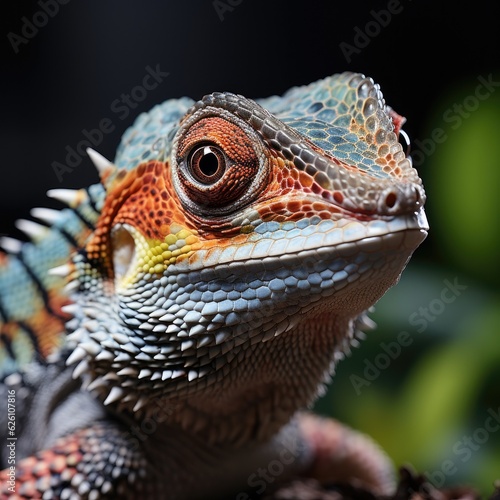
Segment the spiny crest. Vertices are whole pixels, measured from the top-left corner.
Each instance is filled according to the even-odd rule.
[[[102,184],[106,186],[108,178],[116,172],[116,168],[113,163],[108,160],[102,155],[96,151],[91,148],[87,148],[87,153],[92,161],[97,170]]]
[[[70,260],[71,255],[82,247],[94,228],[104,197],[103,187],[99,184],[86,189],[75,190],[65,189],[54,189],[47,192],[48,196],[68,206],[60,211],[46,208],[34,208],[30,213],[35,220],[20,219],[15,224],[30,240],[25,242],[5,237],[0,239],[0,279],[0,364],[5,375],[36,359],[42,361],[62,345],[65,335],[65,323],[70,317],[62,309],[68,304],[72,287],[66,284],[68,277],[72,281],[74,269]]]

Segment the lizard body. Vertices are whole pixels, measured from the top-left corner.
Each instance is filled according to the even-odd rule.
[[[5,238],[0,274],[1,356],[5,375],[1,397],[15,391],[17,410],[16,494],[26,498],[199,498],[262,493],[270,485],[254,472],[274,462],[281,464],[280,481],[296,475],[309,475],[324,480],[357,478],[376,490],[388,490],[390,468],[374,445],[339,424],[303,413],[320,395],[335,366],[370,323],[365,313],[397,280],[413,252],[424,239],[428,228],[423,209],[425,198],[422,183],[397,139],[403,119],[387,106],[377,84],[360,74],[344,73],[257,102],[231,93],[213,93],[196,102],[186,98],[168,101],[141,115],[123,137],[113,164],[90,150],[102,182],[83,191],[54,190],[48,193],[69,205],[58,214],[37,209],[33,215],[51,223],[49,227],[20,222],[33,241],[21,246]],[[9,427],[1,416],[1,434]],[[8,467],[1,477],[8,481]],[[14,494],[4,486],[3,495]]]

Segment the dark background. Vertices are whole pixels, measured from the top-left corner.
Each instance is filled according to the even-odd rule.
[[[417,252],[399,286],[382,299],[375,316],[380,327],[352,357],[340,366],[332,391],[318,406],[320,411],[335,415],[375,436],[398,463],[408,461],[431,474],[439,487],[440,471],[447,459],[457,466],[455,472],[445,474],[447,483],[473,482],[485,492],[500,473],[500,432],[491,434],[485,442],[475,443],[467,461],[457,443],[480,428],[490,410],[500,407],[498,388],[500,357],[498,337],[498,220],[500,93],[493,84],[485,101],[473,97],[481,79],[500,81],[499,48],[499,18],[490,1],[465,3],[406,0],[341,2],[310,0],[306,2],[253,0],[127,1],[70,0],[31,37],[14,48],[8,36],[22,35],[23,25],[40,11],[42,2],[12,2],[4,6],[0,22],[1,47],[0,194],[0,233],[23,237],[14,226],[15,218],[28,217],[31,206],[57,206],[45,197],[45,190],[56,187],[81,187],[97,181],[97,175],[87,157],[59,182],[50,164],[55,161],[64,162],[67,145],[75,147],[84,137],[81,131],[95,129],[103,118],[113,119],[114,131],[105,135],[96,149],[112,160],[120,137],[137,115],[168,98],[186,95],[195,99],[214,91],[232,91],[253,98],[282,93],[292,86],[306,84],[334,73],[347,70],[363,72],[381,85],[387,103],[409,119],[404,127],[423,159],[418,166],[429,196],[427,211],[431,225],[430,236]],[[382,339],[388,341],[405,328],[414,342],[358,397],[349,375],[362,375],[366,360],[375,360]],[[123,121],[112,110],[112,102],[141,83],[149,65],[170,73]],[[465,284],[468,288],[431,321],[421,334],[407,318],[439,298],[446,281]],[[437,128],[445,131],[445,143],[429,142]],[[456,107],[469,98],[469,111],[462,117]],[[346,58],[347,44],[354,50]]]

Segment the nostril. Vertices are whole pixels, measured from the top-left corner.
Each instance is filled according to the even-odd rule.
[[[378,204],[378,207],[381,213],[388,215],[393,215],[414,212],[422,207],[425,201],[425,194],[418,186],[410,183],[406,184],[401,183],[389,187],[381,193]]]
[[[112,257],[115,279],[122,280],[127,274],[131,268],[134,261],[135,261],[136,255],[135,247],[136,247],[134,239],[130,232],[124,226],[117,226],[112,233]]]
[[[395,193],[391,191],[387,194],[385,199],[385,203],[388,208],[393,208],[395,205],[397,201],[397,197]]]

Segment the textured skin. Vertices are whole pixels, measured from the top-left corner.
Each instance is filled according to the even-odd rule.
[[[298,474],[324,480],[358,481],[377,491],[387,491],[391,484],[391,466],[374,444],[340,424],[302,413],[320,395],[336,364],[370,323],[365,313],[395,282],[428,230],[423,209],[425,196],[421,182],[397,139],[404,119],[387,107],[377,85],[363,75],[344,73],[287,92],[284,96],[253,101],[230,93],[214,93],[195,103],[189,99],[169,100],[140,117],[124,135],[113,165],[91,152],[101,174],[101,184],[79,191],[54,190],[50,194],[69,205],[60,212],[37,210],[32,215],[50,223],[50,228],[21,220],[19,225],[34,241],[21,246],[5,238],[0,273],[1,362],[5,376],[0,395],[16,394],[16,486],[9,489],[8,469],[1,473],[3,494],[31,498],[190,498],[250,497]],[[7,415],[0,415],[0,435],[7,432]],[[3,460],[8,465],[8,450],[3,449]],[[268,468],[277,474],[263,477]]]

